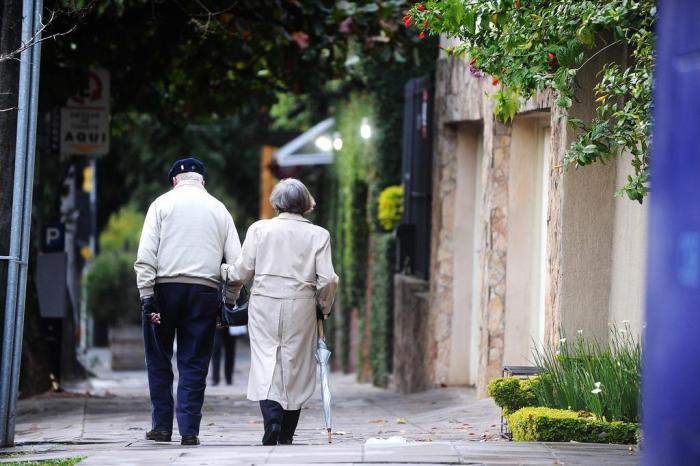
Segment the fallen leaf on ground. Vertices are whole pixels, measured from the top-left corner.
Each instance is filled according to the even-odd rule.
[[[370,423],[383,423],[387,422],[386,420],[382,419],[377,419],[368,421]]]
[[[401,417],[399,418],[397,418],[396,423],[399,424],[407,424],[407,420],[405,418]]]

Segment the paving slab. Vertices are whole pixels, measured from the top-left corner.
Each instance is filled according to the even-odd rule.
[[[333,394],[334,435],[332,444],[328,444],[318,390],[303,411],[293,446],[264,447],[260,445],[263,428],[258,405],[245,399],[249,353],[244,344],[238,350],[233,385],[208,386],[206,394],[200,436],[202,444],[196,447],[181,447],[176,422],[172,443],[146,442],[144,435],[150,424],[150,405],[145,372],[112,372],[103,353],[86,359],[98,362],[91,370],[98,376],[63,393],[43,395],[19,402],[16,435],[17,447],[0,449],[0,464],[19,460],[9,454],[21,454],[22,461],[75,456],[86,456],[80,466],[141,465],[153,466],[162,465],[303,464],[403,464],[548,465],[606,465],[635,466],[639,463],[638,452],[624,446],[564,443],[519,443],[503,441],[499,436],[500,414],[492,400],[478,400],[473,389],[465,388],[436,389],[417,394],[405,395],[356,382],[354,375],[333,374],[330,381]]]

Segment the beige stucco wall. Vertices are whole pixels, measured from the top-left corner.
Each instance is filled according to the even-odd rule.
[[[614,227],[612,253],[611,286],[609,304],[609,321],[617,325],[621,325],[627,319],[632,330],[637,333],[641,332],[644,315],[644,296],[647,242],[648,200],[641,204],[631,201],[626,197],[618,197],[613,201],[615,208]],[[624,185],[627,176],[633,169],[624,155],[619,161],[617,168],[616,188]]]
[[[539,341],[539,315],[542,310],[540,300],[540,289],[543,279],[544,265],[541,260],[542,248],[541,240],[542,230],[546,227],[542,212],[545,193],[542,188],[543,180],[544,149],[541,130],[545,116],[539,118],[534,115],[518,116],[513,123],[508,199],[508,208],[509,212],[506,292],[504,365],[528,365],[532,359],[531,352],[533,342]]]

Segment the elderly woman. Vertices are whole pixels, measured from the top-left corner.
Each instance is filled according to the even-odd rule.
[[[329,317],[338,281],[332,265],[329,231],[313,224],[303,216],[313,210],[315,202],[305,185],[298,180],[289,178],[278,183],[271,194],[270,201],[278,215],[275,219],[257,221],[248,229],[241,253],[235,263],[221,265],[222,279],[237,288],[252,281],[248,326],[251,345],[251,363],[247,395],[251,401],[259,401],[264,421],[263,445],[291,444],[302,406],[311,396],[315,390],[316,367],[314,356],[317,333],[317,319]]]

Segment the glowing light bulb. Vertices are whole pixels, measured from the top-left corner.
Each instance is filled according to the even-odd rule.
[[[369,123],[369,122],[368,118],[364,117],[361,122],[360,130],[360,134],[363,139],[370,139],[372,135],[372,129]]]

